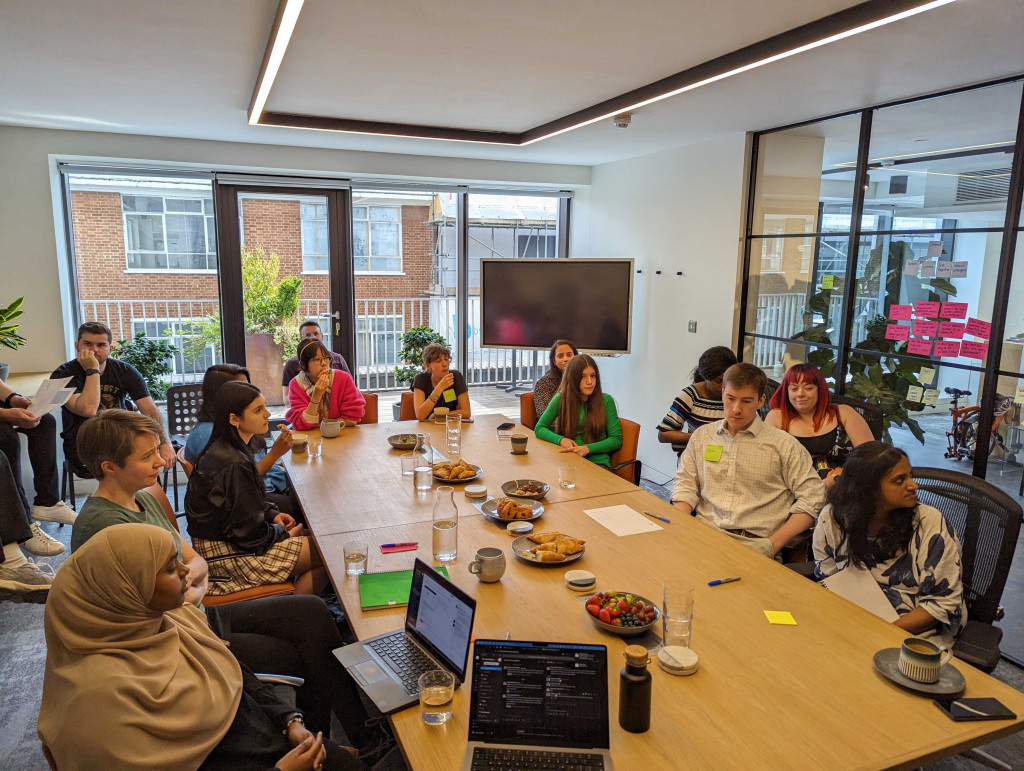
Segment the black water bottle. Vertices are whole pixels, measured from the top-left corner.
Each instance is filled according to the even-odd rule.
[[[652,678],[647,669],[649,661],[648,651],[641,645],[629,645],[624,652],[626,666],[620,671],[619,723],[622,728],[630,732],[639,733],[647,731],[650,726]]]

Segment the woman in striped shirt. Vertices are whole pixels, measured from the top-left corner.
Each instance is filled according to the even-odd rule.
[[[716,346],[705,351],[700,357],[697,366],[690,375],[695,382],[683,389],[675,399],[668,413],[657,428],[659,442],[671,443],[674,451],[680,456],[688,441],[691,433],[701,426],[725,418],[722,400],[722,380],[725,370],[738,361],[731,349],[723,346]]]

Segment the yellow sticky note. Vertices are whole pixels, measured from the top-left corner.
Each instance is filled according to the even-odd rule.
[[[924,385],[930,385],[933,383],[936,372],[933,368],[926,367],[922,367],[918,375],[918,381]]]
[[[453,402],[457,401],[456,393],[452,387],[442,392],[442,399],[446,402]]]
[[[1014,403],[1019,404],[1024,404],[1024,385],[1018,385],[1015,390]]]
[[[714,462],[720,462],[723,452],[723,447],[720,445],[708,445],[705,448],[703,459],[707,461]]]
[[[834,275],[822,275],[822,290],[830,290],[834,288]]]
[[[796,621],[790,612],[786,611],[773,611],[765,610],[764,613],[771,624],[782,625],[797,625]]]

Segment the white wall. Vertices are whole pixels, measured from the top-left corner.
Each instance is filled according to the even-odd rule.
[[[108,162],[185,166],[213,170],[226,169],[272,173],[412,179],[441,182],[448,181],[570,188],[590,183],[589,167],[371,153],[102,133],[77,132],[0,126],[0,274],[5,278],[0,293],[2,306],[19,296],[26,296],[20,331],[30,343],[17,351],[0,350],[0,360],[9,363],[13,372],[49,371],[69,357],[66,340],[70,333],[67,309],[71,296],[62,295],[60,273],[66,271],[56,160],[104,160]]]
[[[590,192],[580,192],[574,201],[571,243],[572,256],[607,257],[633,257],[642,273],[635,276],[632,354],[599,360],[603,389],[615,397],[622,416],[642,424],[639,453],[646,476],[660,483],[675,473],[676,457],[669,445],[658,443],[656,428],[680,389],[691,382],[690,373],[702,352],[713,345],[735,345],[739,300],[739,285],[747,144],[745,135],[735,133],[706,143],[592,168]],[[687,333],[687,321],[697,320],[697,334]]]

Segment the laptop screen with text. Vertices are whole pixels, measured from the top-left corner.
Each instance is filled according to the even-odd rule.
[[[414,569],[412,585],[406,619],[406,629],[435,656],[441,659],[460,680],[465,680],[469,646],[475,612],[475,601],[453,584],[417,558]]]

